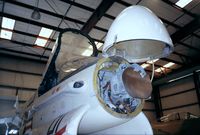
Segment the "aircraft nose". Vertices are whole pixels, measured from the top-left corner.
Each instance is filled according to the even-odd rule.
[[[151,95],[152,89],[152,87],[150,79],[148,75],[147,75],[142,78],[139,72],[134,71],[132,68],[129,68],[125,69],[125,70],[122,75],[122,79],[124,84],[124,86],[126,90],[129,94],[131,96],[137,98],[147,98]]]

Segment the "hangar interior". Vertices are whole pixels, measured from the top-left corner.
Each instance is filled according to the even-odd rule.
[[[182,8],[176,4],[178,0],[90,0],[0,0],[0,20],[1,24],[0,43],[0,105],[1,111],[6,111],[12,109],[18,94],[20,106],[22,105],[34,95],[38,88],[48,59],[58,36],[59,32],[66,28],[73,28],[78,29],[90,35],[93,39],[100,54],[108,30],[113,21],[120,12],[127,7],[133,5],[141,5],[149,8],[162,20],[170,35],[174,44],[174,50],[172,54],[165,58],[154,60],[155,66],[155,76],[152,83],[153,87],[153,92],[151,98],[145,102],[143,111],[147,116],[154,129],[159,127],[160,117],[170,114],[175,119],[183,119],[187,116],[200,116],[200,79],[199,75],[200,67],[199,63],[200,51],[200,0],[192,0],[189,4]],[[152,73],[151,62],[140,63],[150,75]],[[172,126],[167,129],[159,129],[156,131],[165,134],[169,133],[174,130]],[[33,15],[33,11],[39,11],[41,17],[34,19]],[[87,48],[82,53],[83,56],[90,54],[91,50]],[[4,132],[5,126],[2,124],[0,131]],[[43,30],[50,34],[42,35]]]

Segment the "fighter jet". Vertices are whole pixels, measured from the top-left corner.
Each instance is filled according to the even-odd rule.
[[[151,11],[145,7],[141,6],[131,6],[122,11],[113,22],[107,34],[103,48],[102,54],[98,54],[96,46],[92,38],[79,30],[73,29],[65,29],[60,33],[50,57],[39,88],[37,93],[28,101],[21,112],[21,116],[23,119],[23,123],[20,129],[20,134],[31,135],[65,135],[88,134],[93,135],[112,134],[153,134],[152,128],[148,120],[142,111],[145,100],[151,96],[152,87],[150,78],[143,68],[138,63],[167,56],[173,51],[173,45],[171,39],[166,29],[160,19]]]

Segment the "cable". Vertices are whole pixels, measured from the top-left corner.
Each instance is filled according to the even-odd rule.
[[[8,122],[5,123],[6,127],[6,131],[5,135],[8,135],[9,131],[9,127],[7,123]]]
[[[152,64],[152,70],[151,79],[151,83],[153,81],[155,70],[154,72],[155,66],[153,61]]]
[[[55,32],[52,37],[52,39],[55,35],[58,29],[62,23],[70,9],[71,9],[72,5],[73,4],[70,4],[64,15],[61,20],[55,31]],[[46,50],[46,48],[48,48],[51,42],[49,42],[49,43],[45,48],[41,56],[43,56],[45,54]],[[72,0],[72,2],[75,2],[75,0]],[[46,0],[46,1],[47,1],[48,0]]]

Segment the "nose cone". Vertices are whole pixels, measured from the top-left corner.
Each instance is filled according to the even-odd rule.
[[[167,30],[161,20],[151,11],[145,7],[137,5],[133,5],[125,9],[119,14],[110,27],[106,37],[105,42],[103,46],[103,56],[107,57],[114,56],[119,56],[124,58],[131,63],[145,62],[145,61],[159,58],[167,56],[173,51],[173,44],[171,39],[167,31]]]
[[[141,77],[139,73],[135,71],[131,68],[127,68],[123,73],[122,78],[123,82],[127,92],[128,92],[130,96],[137,98],[147,98],[151,95],[152,89],[152,87],[150,79],[148,75],[147,75],[143,78]]]

